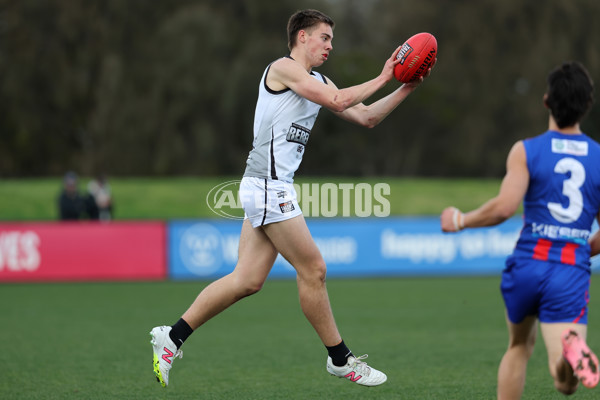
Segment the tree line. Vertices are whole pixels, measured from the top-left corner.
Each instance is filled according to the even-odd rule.
[[[593,19],[600,14],[600,2],[589,0],[506,0],[501,2],[464,0],[409,2],[393,0],[230,1],[158,0],[0,0],[0,177],[54,176],[70,170],[89,175],[103,173],[114,176],[241,175],[252,140],[253,116],[260,78],[267,64],[287,53],[286,23],[290,15],[299,8],[318,8],[336,21],[331,58],[319,69],[341,88],[375,78],[394,49],[413,34],[427,30],[438,39],[438,62],[430,78],[380,125],[371,130],[349,124],[323,109],[312,132],[300,175],[483,177],[501,177],[506,155],[513,142],[545,131],[548,117],[541,101],[549,70],[564,60],[582,61],[597,82],[600,76],[600,29]],[[600,108],[597,104],[581,126],[590,136],[600,139]],[[367,105],[399,86],[393,82],[367,101]]]

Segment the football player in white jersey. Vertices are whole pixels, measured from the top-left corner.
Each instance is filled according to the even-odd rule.
[[[328,60],[333,48],[332,44],[334,22],[330,17],[316,10],[302,10],[292,15],[288,22],[288,39],[289,55],[276,60],[268,66],[261,80],[254,125],[254,140],[240,188],[240,196],[246,216],[242,226],[237,264],[233,272],[208,285],[174,325],[156,327],[151,331],[154,356],[154,370],[159,382],[166,387],[173,359],[181,354],[180,347],[193,331],[239,300],[260,291],[278,255],[282,255],[297,270],[297,283],[302,311],[314,328],[328,352],[326,369],[331,374],[365,386],[375,386],[384,383],[387,378],[385,374],[369,366],[363,361],[366,356],[356,357],[344,343],[334,320],[326,287],[326,264],[310,233],[297,202],[292,183],[294,173],[299,165],[314,122],[321,107],[326,108],[345,120],[370,128],[377,125],[423,82],[423,77],[402,85],[390,94],[368,105],[362,103],[394,79],[393,72],[399,47],[387,59],[380,74],[371,80],[358,85],[340,89],[328,78],[312,71]],[[263,199],[259,204],[255,204],[257,199]]]

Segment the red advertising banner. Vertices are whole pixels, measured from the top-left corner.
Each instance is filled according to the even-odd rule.
[[[0,223],[0,282],[45,281],[137,280],[157,280],[166,278],[166,249],[165,226],[164,222],[123,222],[113,221],[109,223],[93,222],[12,223]]]

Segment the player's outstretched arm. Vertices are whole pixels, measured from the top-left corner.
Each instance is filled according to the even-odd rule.
[[[407,98],[431,73],[433,67],[438,59],[436,59],[424,76],[418,78],[408,83],[404,84],[393,92],[388,95],[369,105],[365,105],[360,103],[342,112],[336,113],[339,117],[348,121],[368,128],[372,128],[376,126],[381,122]],[[333,86],[335,85],[327,78],[329,83]]]
[[[523,143],[520,141],[514,144],[507,158],[507,172],[503,179],[500,189],[499,194],[495,197],[489,200],[480,207],[470,212],[464,213],[454,207],[449,207],[443,210],[440,218],[442,231],[447,232],[454,232],[459,231],[465,228],[471,228],[497,225],[514,215],[522,201],[526,193],[529,182],[529,172],[526,163],[526,156]]]
[[[393,67],[389,67],[386,61],[386,67],[379,76],[362,84],[342,89],[324,83],[310,76],[304,67],[292,59],[286,58],[281,58],[273,63],[270,69],[267,79],[267,84],[274,90],[278,90],[289,88],[301,96],[311,101],[329,109],[335,112],[341,112],[363,101],[385,86],[393,78],[393,74],[387,70],[393,71]]]

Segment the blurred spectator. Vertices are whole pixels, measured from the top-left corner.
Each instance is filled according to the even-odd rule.
[[[90,210],[89,214],[91,219],[98,219],[102,221],[108,221],[112,219],[113,209],[110,187],[105,176],[100,174],[97,178],[89,182],[88,186],[88,190],[91,201],[92,204],[87,208]]]
[[[59,218],[64,221],[85,219],[96,220],[110,220],[112,213],[112,207],[109,188],[104,177],[100,177],[91,181],[88,185],[88,192],[82,194],[79,190],[79,180],[76,172],[68,171],[63,178],[63,189],[59,197]]]
[[[78,185],[78,176],[74,172],[70,171],[65,174],[63,181],[63,188],[59,198],[59,220],[79,220],[84,210],[84,200],[79,192]]]

